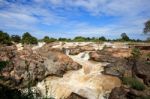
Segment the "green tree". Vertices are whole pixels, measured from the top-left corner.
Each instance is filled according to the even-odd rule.
[[[102,41],[106,41],[106,38],[103,36],[98,38],[100,39],[98,40]]]
[[[145,26],[143,31],[144,31],[145,34],[150,33],[150,21],[149,19],[146,23],[145,21]]]
[[[85,41],[86,39],[87,38],[80,36],[78,36],[74,38],[74,41],[81,42]]]
[[[19,43],[21,41],[21,37],[18,35],[12,35],[11,38],[11,40],[17,43]]]
[[[130,39],[127,35],[126,33],[122,33],[121,35],[121,39],[124,41],[129,41]]]
[[[52,38],[47,37],[49,36],[45,36],[43,39],[44,42],[49,43],[56,41],[58,39]]]
[[[9,34],[6,33],[2,31],[0,31],[0,44],[4,44],[11,45],[11,40]]]
[[[49,43],[49,37],[47,36],[46,35],[43,39],[44,42]]]
[[[27,32],[23,34],[22,39],[22,43],[25,44],[37,44],[38,43],[37,39],[30,34],[30,33]]]

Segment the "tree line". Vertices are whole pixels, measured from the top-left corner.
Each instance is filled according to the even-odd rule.
[[[105,41],[127,41],[138,42],[142,42],[142,40],[138,39],[134,40],[136,39],[130,39],[128,35],[126,33],[122,33],[120,38],[119,39],[115,39],[111,40],[112,39],[106,39],[104,36],[100,37],[95,37],[89,38],[91,37],[86,37],[78,36],[72,39],[68,38],[58,38],[58,39],[47,36],[46,35],[43,39],[39,40],[37,38],[33,36],[28,32],[24,33],[21,38],[19,35],[11,35],[11,37],[8,33],[1,31],[0,32],[0,44],[5,44],[10,45],[13,43],[11,42],[26,44],[37,44],[38,42],[39,41],[43,41],[47,43],[53,42],[56,41],[69,41],[67,42],[72,41],[81,42],[85,41],[83,42],[90,41],[96,42]],[[150,20],[149,20],[145,22],[143,32],[146,34],[150,34]],[[146,41],[150,42],[150,36]]]
[[[117,41],[122,42],[126,41],[137,42],[142,42],[142,40],[138,39],[130,39],[126,33],[123,33],[121,34],[119,39],[108,39],[103,36],[99,37],[87,37],[79,36],[72,38],[74,39],[66,38],[59,38],[57,39],[52,37],[46,36],[42,39],[38,39],[30,34],[29,32],[24,33],[22,36],[16,35],[11,35],[11,37],[8,33],[1,31],[0,32],[0,44],[4,44],[11,45],[13,43],[31,44],[37,44],[39,40],[40,41],[43,41],[47,43],[49,43],[57,41],[73,42],[90,42],[88,41],[95,42],[111,41]],[[150,40],[146,40],[146,41],[150,41]]]

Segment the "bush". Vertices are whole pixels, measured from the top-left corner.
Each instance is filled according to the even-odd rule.
[[[10,38],[10,36],[6,33],[2,31],[0,31],[0,44],[4,44],[11,45],[12,44]]]
[[[37,44],[38,43],[37,39],[30,34],[30,33],[27,32],[23,34],[22,39],[22,43],[25,44]]]
[[[47,36],[46,35],[43,39],[44,42],[49,43],[56,41],[58,40],[54,38],[50,38]]]
[[[12,35],[11,38],[11,40],[17,43],[19,43],[21,41],[21,37],[18,35]]]
[[[140,91],[145,90],[145,88],[144,84],[140,82],[140,81],[135,78],[129,77],[125,77],[122,79],[123,83],[123,84],[127,85],[134,89],[138,90],[142,90]]]

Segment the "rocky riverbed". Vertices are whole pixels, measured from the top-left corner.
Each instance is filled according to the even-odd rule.
[[[130,89],[122,84],[121,77],[129,77],[131,74],[131,65],[128,58],[131,56],[131,50],[127,43],[107,43],[109,42],[98,44],[100,43],[86,42],[67,42],[69,43],[61,42],[57,42],[46,44],[42,42],[38,46],[30,45],[17,45],[9,46],[1,45],[0,50],[0,60],[8,62],[5,68],[3,68],[0,75],[4,78],[0,80],[0,84],[10,87],[12,89],[20,89],[23,93],[27,93],[27,88],[29,84],[29,80],[32,87],[31,88],[34,92],[38,93],[38,97],[52,97],[56,99],[109,99],[107,98],[114,99],[123,99],[120,97],[116,98],[119,88],[124,88],[121,90],[124,97],[128,96],[124,93],[131,93]],[[149,50],[142,50],[142,54],[139,62],[134,72],[137,76],[145,85],[145,86],[149,86],[149,64],[143,64],[147,59],[146,55],[149,53]],[[111,95],[111,97],[108,96]]]

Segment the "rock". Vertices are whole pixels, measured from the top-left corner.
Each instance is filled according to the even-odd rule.
[[[54,51],[49,51],[45,57],[46,57],[46,59],[44,63],[44,64],[47,68],[49,76],[50,75],[64,76],[63,75],[64,73],[69,70],[77,70],[81,68],[81,65],[80,65],[75,62],[73,62],[73,60],[66,55],[62,53]]]
[[[82,52],[83,51],[79,48],[70,48],[69,51],[69,55],[76,55]]]
[[[150,66],[149,62],[148,64],[146,60],[142,58],[143,59],[140,59],[137,63],[137,65],[135,71],[134,71],[137,76],[142,79],[143,79],[144,83],[149,86],[150,86]]]
[[[108,99],[128,99],[127,96],[127,95],[129,91],[130,90],[123,88],[125,87],[117,87],[112,90]]]
[[[118,58],[114,63],[111,63],[105,66],[104,69],[103,74],[113,75],[119,77],[121,77],[126,76],[124,77],[128,76],[126,77],[131,76],[131,67],[132,66],[128,65],[127,61],[128,63],[127,59],[123,58],[118,59],[120,58]]]
[[[64,73],[70,70],[76,70],[82,68],[80,67],[82,66],[75,62],[70,58],[66,55],[59,51],[53,50],[48,46],[40,48],[42,49],[37,49],[33,51],[30,46],[25,45],[24,49],[18,51],[16,47],[14,46],[4,46],[0,48],[0,61],[8,61],[8,63],[5,68],[2,69],[0,76],[4,77],[2,78],[4,79],[0,79],[0,84],[2,84],[8,86],[12,88],[23,88],[28,86],[29,80],[31,85],[35,85],[38,82],[42,80],[46,77],[51,75],[60,76],[62,77]]]
[[[83,51],[94,51],[96,49],[94,47],[89,44],[89,45],[82,46],[79,48]]]
[[[90,57],[90,60],[101,62],[105,62],[112,63],[116,62],[119,58],[123,58],[131,56],[130,55],[130,49],[114,49],[110,48],[112,49],[108,48],[103,50],[92,52],[89,53]]]
[[[143,91],[139,91],[131,88],[127,88],[123,86],[117,88],[115,88],[112,90],[109,96],[109,99],[150,99],[147,97],[150,97],[150,93],[149,89],[147,89]]]
[[[140,49],[141,50],[150,50],[150,45],[137,45],[133,47]]]
[[[131,75],[131,69],[130,71],[131,67],[130,69],[131,66],[128,66],[128,61],[126,57],[130,56],[129,51],[130,53],[130,49],[128,52],[128,49],[113,49],[107,48],[105,49],[100,51],[92,52],[89,53],[90,56],[90,60],[101,62],[105,62],[109,63],[108,65],[104,66],[104,71],[101,73],[105,74],[110,75],[121,77],[123,77],[125,75]]]
[[[111,63],[117,61],[114,59],[116,58],[112,56],[111,53],[110,53],[106,51],[98,51],[94,52],[91,52],[89,53],[90,57],[90,61],[91,60],[99,62],[106,62]]]
[[[65,99],[88,99],[77,94],[72,92],[68,98]]]

